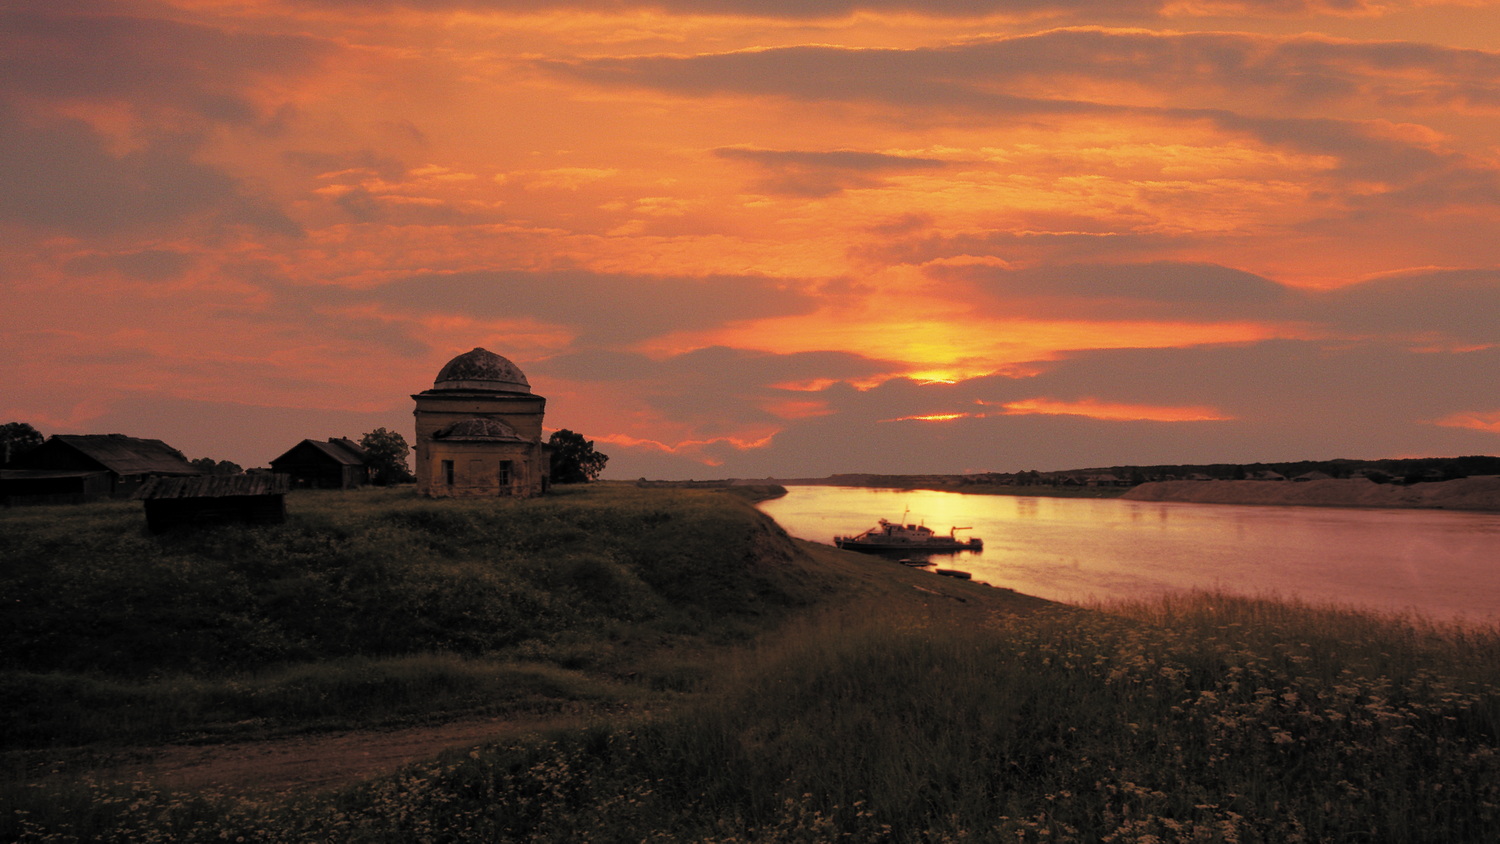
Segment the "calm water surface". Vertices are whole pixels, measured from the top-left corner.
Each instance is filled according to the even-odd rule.
[[[966,495],[950,492],[792,486],[785,497],[759,505],[794,537],[831,544],[834,535],[860,533],[881,518],[923,523],[943,534],[952,526],[967,526],[986,543],[983,552],[934,555],[933,561],[970,571],[976,580],[1049,599],[1073,602],[1094,598],[1142,597],[1195,587],[1218,588],[1241,594],[1295,597],[1382,609],[1413,610],[1432,618],[1500,622],[1500,514],[1435,511],[1215,505],[1037,497]]]

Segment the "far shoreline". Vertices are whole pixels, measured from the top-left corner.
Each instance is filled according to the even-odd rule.
[[[823,486],[876,489],[911,490],[926,490],[979,495],[998,495],[1076,498],[1120,498],[1130,489],[1125,487],[1059,486],[1047,484],[1025,485],[966,482],[958,479],[964,476],[919,476],[904,478],[900,476],[870,476],[870,480],[851,481],[845,476],[832,476],[828,478],[685,480],[637,480],[633,484],[643,487],[669,487],[703,489],[726,488],[781,488],[797,486]]]
[[[780,497],[764,488],[814,486],[902,490],[928,490],[973,495],[997,495],[1088,499],[1120,499],[1144,502],[1216,504],[1251,506],[1303,506],[1370,509],[1425,509],[1500,513],[1500,474],[1409,484],[1378,483],[1365,479],[1327,479],[1307,481],[1225,480],[1188,480],[1152,481],[1133,486],[1062,486],[1047,484],[1024,485],[968,482],[964,476],[837,475],[824,478],[779,478],[702,481],[637,481],[637,485],[698,488],[758,487],[764,490],[759,499]]]
[[[1249,505],[1334,507],[1376,509],[1419,509],[1488,512],[1500,512],[1500,476],[1490,475],[1405,485],[1376,483],[1365,479],[1327,479],[1304,482],[1274,481],[1167,481],[1149,482],[1126,491],[1122,498],[1135,501]]]

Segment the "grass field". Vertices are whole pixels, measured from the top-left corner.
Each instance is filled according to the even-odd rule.
[[[0,685],[12,716],[4,749],[165,740],[191,736],[371,724],[465,710],[500,712],[568,700],[637,694],[617,677],[648,675],[637,687],[681,687],[696,671],[692,653],[746,639],[790,611],[818,599],[822,574],[792,571],[793,543],[743,502],[723,494],[571,487],[535,501],[426,502],[407,490],[294,493],[289,523],[275,528],[227,527],[155,537],[145,533],[139,503],[20,509],[4,512],[0,551],[7,616],[0,637]],[[679,656],[667,665],[656,657],[669,648]]]
[[[11,715],[3,838],[27,841],[746,841],[1487,842],[1500,813],[1500,631],[1210,593],[1088,608],[1065,608],[788,539],[742,502],[720,493],[599,486],[532,502],[424,502],[395,491],[294,498],[287,526],[152,540],[133,526],[140,513],[120,505],[0,514],[6,603],[21,610],[5,627],[5,699],[25,702]],[[88,749],[105,754],[123,731],[137,743],[210,735],[379,724],[472,710],[527,711],[572,701],[598,702],[597,719],[549,735],[460,750],[388,777],[329,794],[250,795],[172,792],[150,782],[115,782],[30,767]]]

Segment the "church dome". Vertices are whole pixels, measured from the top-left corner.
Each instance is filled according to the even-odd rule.
[[[441,429],[434,433],[434,439],[450,441],[523,441],[517,432],[502,421],[484,418],[473,418],[456,422]]]
[[[481,348],[459,355],[448,362],[439,373],[433,387],[438,390],[474,390],[529,393],[531,388],[525,376],[516,365],[504,357]]]

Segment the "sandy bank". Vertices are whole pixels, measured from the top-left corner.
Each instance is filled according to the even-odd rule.
[[[1405,508],[1500,511],[1500,476],[1482,476],[1448,481],[1409,485],[1378,484],[1364,479],[1345,480],[1337,479],[1302,482],[1231,481],[1169,481],[1145,483],[1121,496],[1128,500],[1232,504],[1297,505],[1341,507]]]

